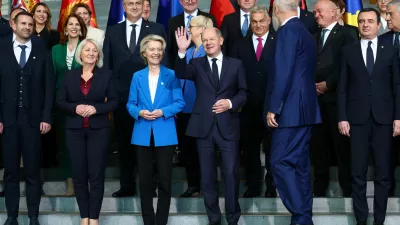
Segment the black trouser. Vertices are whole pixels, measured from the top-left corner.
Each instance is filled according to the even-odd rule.
[[[3,152],[4,174],[4,185],[5,201],[7,212],[9,217],[17,217],[18,215],[20,195],[19,176],[21,153],[22,153],[23,164],[25,173],[26,193],[26,198],[29,217],[38,217],[39,211],[39,207],[41,196],[40,160],[40,148],[41,136],[39,127],[32,127],[29,123],[27,111],[23,108],[18,108],[18,118],[15,124],[4,128],[3,137]]]
[[[74,187],[81,217],[82,218],[98,219],[102,204],[104,193],[105,172],[107,153],[110,140],[110,128],[104,128],[96,129],[88,128],[82,128],[78,129],[66,129],[66,141],[69,154],[71,159]]]
[[[179,113],[178,118],[177,126],[179,141],[179,149],[181,152],[181,159],[186,170],[186,175],[188,182],[188,187],[193,187],[200,188],[200,167],[197,149],[196,139],[192,137],[185,135],[186,130],[188,122],[190,118],[190,114],[186,113]]]
[[[365,124],[357,125],[350,124],[351,161],[352,185],[352,193],[354,213],[357,221],[367,221],[369,211],[366,197],[367,181],[367,175],[370,143],[373,151],[375,166],[374,199],[374,217],[376,222],[383,222],[385,219],[389,192],[391,184],[390,168],[391,166],[391,151],[393,127],[392,125],[385,125],[379,124],[373,119],[371,114],[370,118]]]
[[[252,111],[246,111],[242,112],[240,116],[241,120],[241,143],[244,151],[246,175],[248,190],[250,194],[259,195],[261,188],[261,163],[260,154],[261,144],[263,141],[263,149],[265,153],[265,165],[267,172],[265,179],[266,185],[269,190],[275,190],[275,185],[272,177],[272,173],[270,167],[270,157],[271,133],[267,129],[263,120],[263,109],[255,109]]]
[[[131,142],[132,135],[134,123],[134,119],[130,116],[126,108],[126,103],[120,103],[118,107],[114,112],[114,119],[116,136],[118,145],[120,160],[120,182],[121,190],[131,192],[135,190],[135,185],[134,170],[136,166],[136,157],[133,146],[130,144]]]
[[[320,101],[320,110],[323,123],[315,126],[313,128],[312,138],[310,144],[312,158],[312,162],[314,166],[314,192],[320,194],[324,193],[328,187],[330,178],[329,175],[330,157],[335,157],[330,155],[330,147],[333,143],[333,151],[336,155],[338,163],[339,183],[345,196],[349,196],[351,192],[350,160],[349,146],[350,146],[349,140],[347,137],[340,134],[338,129],[337,108],[336,104],[326,103]]]
[[[41,166],[42,164],[42,168],[50,168],[55,167],[58,165],[57,160],[57,151],[56,130],[56,124],[52,124],[52,128],[47,134],[43,135],[42,136],[42,140],[41,144],[42,148],[41,149],[42,161]]]
[[[399,158],[400,141],[400,137],[398,136],[393,138],[392,153],[392,159],[391,176],[392,183],[390,193],[394,195],[397,184],[396,185],[395,171],[398,164]]]
[[[144,225],[166,225],[168,222],[168,218],[171,199],[171,190],[172,168],[175,146],[154,147],[153,136],[150,147],[144,146],[135,146],[137,156],[140,196],[141,202],[142,214]],[[153,181],[152,177],[153,173],[153,158],[155,161],[159,181],[158,186],[158,192],[157,213],[155,216],[153,205]]]

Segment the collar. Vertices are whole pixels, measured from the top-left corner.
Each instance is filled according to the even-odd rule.
[[[192,19],[198,15],[198,9],[197,9],[191,14],[187,14],[189,13],[184,12],[184,17],[186,20],[189,15],[193,16],[192,17]]]
[[[368,47],[368,42],[371,41],[372,41],[372,45],[375,46],[377,46],[378,39],[376,36],[375,38],[371,40],[361,39],[360,42],[363,47]]]
[[[332,31],[335,26],[336,26],[337,22],[337,21],[334,22],[325,28],[322,29],[327,29],[328,31]]]
[[[241,8],[240,10],[240,18],[244,17],[245,13],[246,14],[248,15],[248,19],[250,20],[249,16],[250,16],[250,13],[248,13],[244,12]]]
[[[301,10],[299,6],[297,8],[297,13],[298,13],[297,17],[300,18],[301,12]]]
[[[25,44],[19,43],[15,38],[13,42],[13,46],[14,50],[16,47],[17,49],[19,45],[26,45],[28,49],[32,49],[32,43],[31,39],[26,43]]]
[[[268,37],[269,31],[267,33],[260,37],[264,40],[262,41],[266,41]],[[260,38],[253,33],[252,38],[253,40],[258,41],[257,38]]]
[[[217,61],[221,61],[222,63],[223,55],[221,51],[220,54],[214,58],[217,58]],[[210,60],[214,59],[212,58],[211,57],[207,55],[207,57],[208,61],[213,62]]]
[[[136,24],[138,26],[136,27],[141,27],[143,20],[143,18],[140,18],[139,20],[134,23],[130,22],[127,18],[126,21],[126,28],[129,28],[132,24]]]
[[[284,21],[281,25],[281,27],[285,25],[288,21],[294,18],[298,18],[295,16],[291,16],[293,17],[290,17]]]

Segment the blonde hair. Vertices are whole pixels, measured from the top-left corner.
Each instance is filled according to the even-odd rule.
[[[197,26],[205,28],[209,28],[213,27],[213,21],[209,18],[201,15],[197,15],[199,16],[196,16],[191,19],[191,23],[193,23]]]
[[[103,60],[104,56],[102,50],[99,43],[93,39],[89,39],[84,39],[78,46],[76,50],[75,57],[76,62],[81,65],[83,65],[83,63],[81,59],[81,55],[83,48],[87,43],[91,43],[94,44],[97,50],[98,54],[98,58],[96,64],[97,67],[100,68],[103,66]]]
[[[147,59],[144,55],[144,54],[148,47],[148,43],[152,41],[156,41],[161,43],[162,45],[163,53],[165,53],[166,46],[166,42],[163,37],[162,37],[158,35],[149,35],[144,38],[143,39],[140,43],[140,55],[144,60],[145,64],[148,64]]]

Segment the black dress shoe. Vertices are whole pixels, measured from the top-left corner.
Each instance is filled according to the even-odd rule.
[[[196,197],[200,196],[200,188],[196,187],[188,187],[188,188],[184,193],[179,196],[181,197]]]
[[[30,220],[29,225],[40,225],[39,221],[37,217],[31,217]]]
[[[121,189],[119,190],[118,191],[113,193],[112,196],[113,197],[130,197],[135,196],[135,191],[126,191]]]
[[[248,190],[243,194],[243,198],[252,198],[259,197],[259,194],[256,194],[256,192]]]
[[[5,225],[18,225],[18,222],[16,218],[10,217],[9,217],[4,224]]]
[[[277,197],[277,193],[276,189],[272,189],[274,190],[266,190],[265,194],[265,198],[273,198]]]
[[[384,225],[384,223],[382,222],[374,222],[373,225]]]

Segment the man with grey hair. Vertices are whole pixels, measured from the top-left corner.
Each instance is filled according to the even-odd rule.
[[[277,30],[272,78],[273,82],[268,82],[264,108],[268,125],[272,130],[271,157],[271,167],[277,189],[284,205],[292,215],[291,225],[312,225],[312,192],[310,176],[309,142],[313,125],[322,123],[315,84],[315,78],[317,55],[317,50],[315,42],[311,34],[297,16],[298,0],[275,0],[273,7],[273,25]]]

